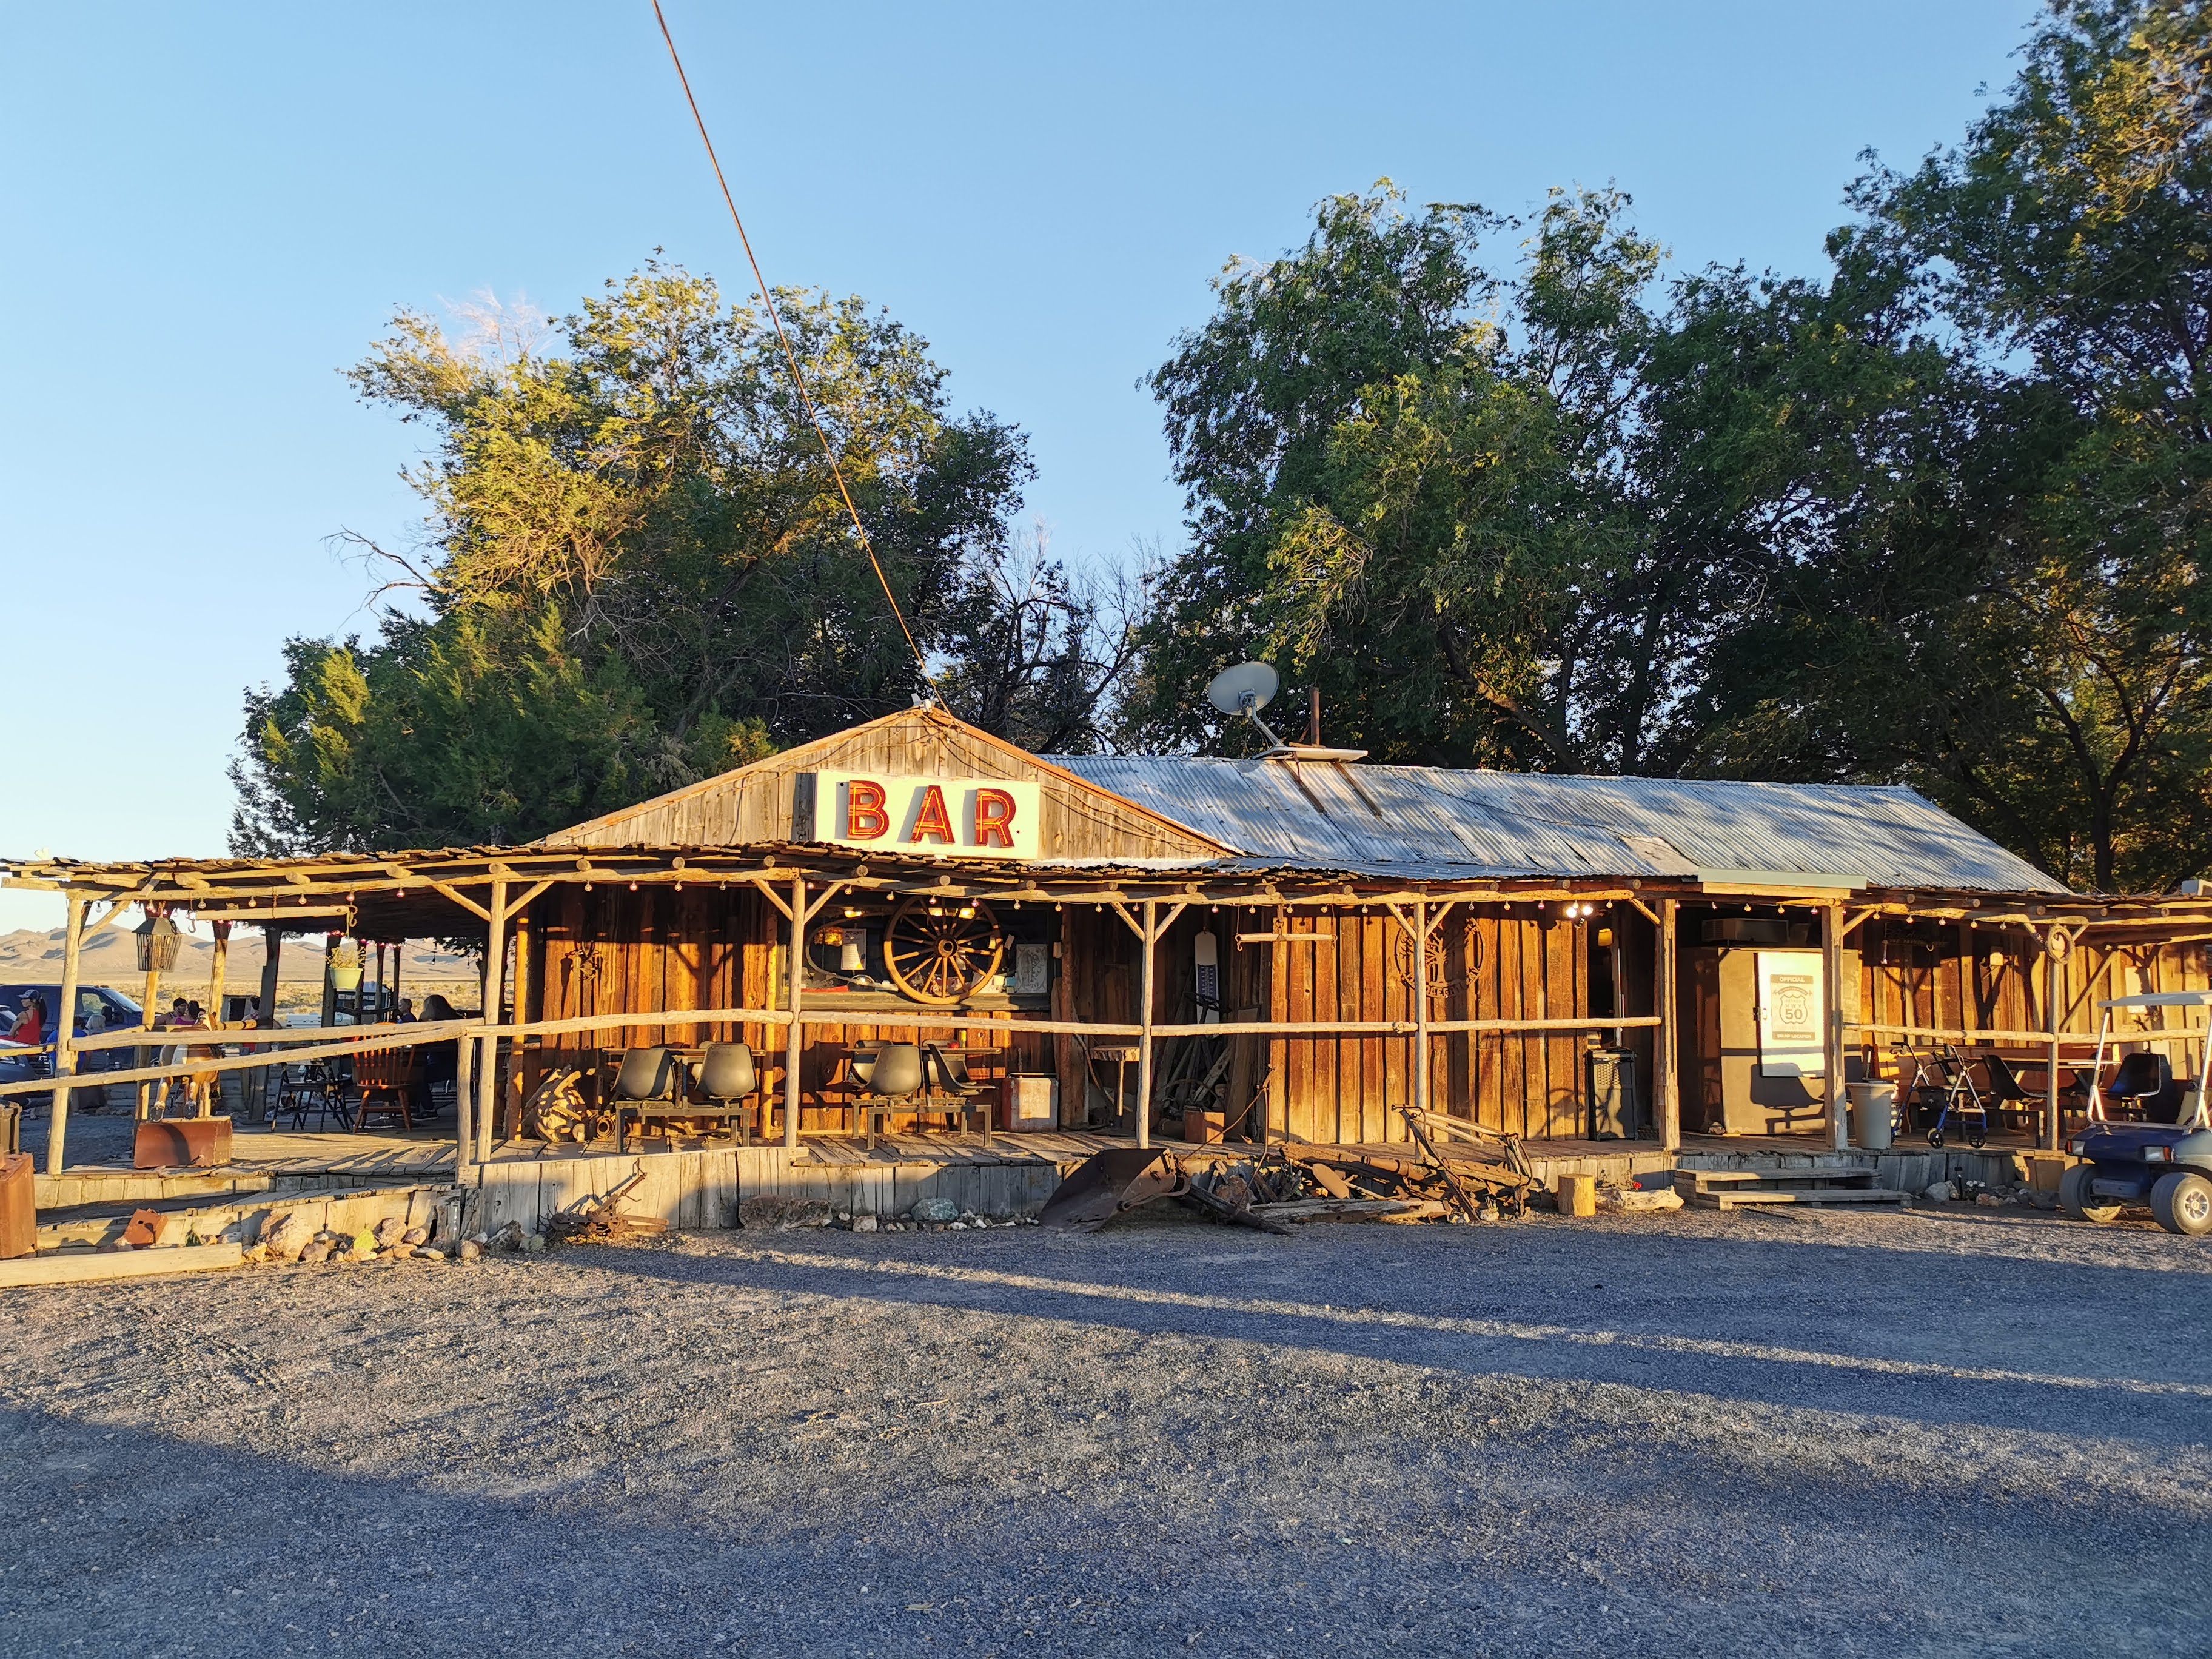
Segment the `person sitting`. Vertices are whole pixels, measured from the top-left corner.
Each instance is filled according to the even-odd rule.
[[[418,1023],[412,999],[403,997],[398,1000],[393,1018],[394,1024]]]
[[[423,1044],[417,1048],[423,1063],[423,1084],[426,1100],[434,1087],[441,1084],[457,1087],[459,1043],[456,1039]],[[433,1024],[456,1020],[459,1017],[448,1000],[441,994],[432,994],[424,1000],[420,1023]]]

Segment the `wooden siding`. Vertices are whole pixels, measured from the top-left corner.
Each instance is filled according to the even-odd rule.
[[[1460,905],[1437,926],[1445,964],[1442,983],[1430,997],[1432,1019],[1580,1018],[1591,1012],[1589,963],[1594,925],[1527,906]],[[1536,1139],[1586,1136],[1585,1033],[1513,1035],[1459,1032],[1432,1036],[1429,1059],[1431,1109]],[[1287,913],[1278,926],[1286,934],[1318,936],[1317,942],[1266,945],[1275,1018],[1288,1020],[1413,1021],[1410,941],[1387,910],[1336,909]],[[1268,1062],[1280,1079],[1269,1100],[1288,1134],[1310,1140],[1378,1143],[1407,1139],[1398,1109],[1412,1104],[1414,1037],[1347,1034],[1334,1037],[1267,1039]],[[1648,932],[1630,950],[1650,949]]]
[[[915,709],[807,744],[742,769],[544,837],[540,845],[551,848],[724,847],[799,840],[795,779],[820,769],[1034,781],[1041,787],[1040,857],[1048,860],[1128,860],[1218,857],[1228,849],[1138,805],[1041,762],[1006,743],[936,712]]]
[[[1966,922],[1911,923],[1892,918],[1873,918],[1854,936],[1864,960],[1859,1018],[1866,1023],[1938,1030],[2040,1031],[2049,1029],[2045,961],[2039,943],[2019,928],[1976,927]],[[2212,968],[2205,940],[2085,943],[2058,967],[2058,1030],[2073,1036],[2094,1037],[2100,1018],[2097,1005],[2106,999],[2144,993],[2212,988]],[[2148,1010],[2152,1026],[2199,1023],[2187,1009]],[[1871,1041],[1885,1050],[1897,1039],[1884,1036]]]

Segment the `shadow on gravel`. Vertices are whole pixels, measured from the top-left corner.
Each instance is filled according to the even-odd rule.
[[[1510,1255],[1455,1249],[1458,1231],[1393,1247],[1398,1277],[1370,1261],[1331,1262],[1321,1241],[1279,1240],[1280,1251],[1237,1252],[1201,1263],[1173,1245],[1150,1257],[1133,1241],[986,1235],[947,1250],[947,1237],[741,1234],[707,1252],[593,1249],[568,1259],[613,1273],[1105,1326],[1136,1333],[1239,1341],[1462,1371],[1679,1390],[1781,1407],[2142,1443],[2161,1449],[2212,1441],[2212,1371],[2197,1345],[2179,1336],[2212,1316],[2212,1286],[2176,1297],[2172,1276],[2060,1266],[1945,1258],[1954,1272],[1930,1276],[1921,1255],[1905,1257],[1906,1274],[1879,1249],[1798,1247],[1784,1254],[1794,1273],[1782,1278],[1771,1248],[1594,1233]]]
[[[368,1478],[150,1433],[12,1409],[0,1418],[0,1653],[301,1654],[702,1654],[861,1650],[871,1638],[895,1632],[899,1645],[1012,1638],[1023,1622],[1024,1589],[1013,1570],[969,1554],[933,1560],[905,1548],[853,1550],[848,1512],[842,1541],[811,1523],[806,1493],[790,1496],[811,1525],[770,1538],[735,1529],[638,1523],[571,1498],[533,1503],[430,1492],[413,1480]],[[976,1599],[979,1618],[906,1612],[908,1602],[942,1603],[953,1589]],[[480,1467],[448,1472],[457,1481],[494,1476]]]
[[[2028,1559],[2063,1583],[2096,1582],[2099,1631],[2121,1651],[2166,1651],[2181,1589],[2206,1569],[2204,1528],[2089,1492],[2049,1507],[1832,1477],[1746,1483],[1710,1462],[1664,1451],[1635,1474],[1594,1472],[1574,1448],[1496,1446],[1470,1457],[1474,1486],[1448,1510],[1336,1510],[1326,1525],[1282,1531],[1240,1513],[1158,1514],[1110,1496],[993,1505],[940,1485],[897,1497],[805,1465],[738,1510],[689,1524],[680,1501],[630,1500],[626,1470],[523,1498],[451,1491],[514,1474],[479,1462],[437,1471],[447,1490],[27,1410],[0,1411],[0,1653],[243,1654],[743,1654],[1601,1651],[1614,1656],[1922,1651],[2074,1652],[2076,1637],[2034,1577],[1990,1577],[1993,1564]],[[1325,1483],[1297,1504],[1305,1516],[1333,1513]],[[1807,1573],[1808,1556],[1852,1570]]]

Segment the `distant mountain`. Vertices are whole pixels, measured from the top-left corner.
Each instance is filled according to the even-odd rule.
[[[64,931],[19,930],[0,934],[0,981],[58,981],[64,957]],[[136,941],[128,927],[119,926],[99,931],[86,945],[80,972],[86,983],[104,984],[133,996],[143,988],[143,975],[137,966]],[[403,994],[408,984],[475,979],[477,969],[471,958],[418,944],[407,945],[398,975]],[[233,932],[226,968],[226,984],[232,991],[250,991],[259,981],[264,956],[259,928],[240,927]],[[321,936],[287,936],[279,952],[279,982],[287,986],[319,983],[324,969]],[[180,943],[176,967],[164,974],[163,980],[185,995],[209,982],[212,957],[211,941],[186,934]]]

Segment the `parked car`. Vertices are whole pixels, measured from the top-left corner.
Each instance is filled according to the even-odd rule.
[[[84,1036],[94,1029],[109,1031],[137,1027],[143,1018],[141,1006],[127,995],[106,986],[80,985],[73,1022],[73,1036]],[[59,1023],[55,1014],[60,1005],[61,989],[59,983],[13,982],[0,984],[0,1035],[13,1028],[31,994],[40,996],[48,1012],[50,1024],[46,1040],[50,1041]],[[11,1057],[4,1042],[0,1042],[0,1081],[17,1081],[51,1075],[51,1057],[44,1054]],[[128,1049],[96,1051],[83,1057],[80,1071],[110,1070],[128,1063]]]
[[[2171,1008],[2212,1011],[2212,990],[2137,994],[2106,1001],[2089,1104],[2090,1121],[2067,1143],[2067,1151],[2083,1161],[2064,1171],[2059,1191],[2061,1207],[2075,1220],[2111,1222],[2129,1204],[2148,1204],[2160,1226],[2172,1232],[2198,1237],[2212,1231],[2212,1118],[2208,1118],[2204,1091],[2208,1034],[2201,1024],[2176,1030],[2174,1039],[2195,1045],[2194,1079],[2178,1079],[2166,1056],[2146,1048],[2120,1058],[2108,1082],[2103,1064],[2116,1009]],[[2142,1113],[2142,1121],[2114,1121],[2109,1113],[2114,1109]]]

